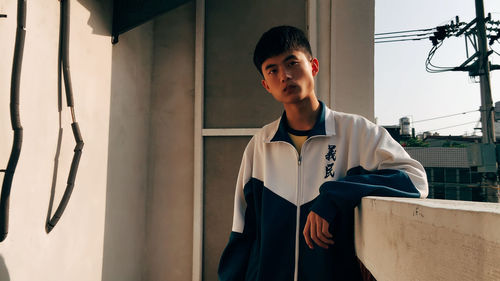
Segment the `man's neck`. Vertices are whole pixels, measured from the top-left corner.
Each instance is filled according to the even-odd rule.
[[[284,108],[285,108],[288,126],[295,130],[302,131],[311,130],[314,126],[318,117],[320,110],[320,104],[316,97],[304,100],[299,103],[289,104],[284,104]]]

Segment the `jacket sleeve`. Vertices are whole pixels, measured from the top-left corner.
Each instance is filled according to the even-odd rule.
[[[418,191],[419,197],[426,198],[428,194],[428,186],[426,173],[422,165],[417,161],[411,158],[401,145],[393,139],[387,131],[382,127],[376,125],[363,118],[364,119],[358,120],[359,124],[355,133],[357,137],[357,143],[352,148],[350,153],[359,155],[359,163],[350,166],[350,169],[360,166],[369,171],[373,171],[389,169],[402,171],[406,174],[413,185]]]
[[[245,195],[245,190],[251,190],[245,188],[250,182],[252,172],[253,146],[253,138],[247,146],[244,153],[237,181],[235,194],[234,205],[233,225],[229,240],[222,254],[219,264],[218,272],[219,280],[224,281],[228,281],[245,280],[245,276],[252,247],[255,240],[255,212],[252,204],[246,203],[253,201],[253,194],[248,192]]]
[[[310,209],[332,224],[338,212],[344,212],[352,210],[360,203],[362,197],[371,196],[404,197],[419,198],[420,193],[405,172],[398,170],[387,169],[370,172],[360,167],[357,167],[350,170],[345,178],[338,181],[325,182],[320,188],[320,194]]]
[[[409,156],[399,143],[395,141],[385,129],[374,124],[364,118],[354,119],[355,124],[350,132],[349,161],[348,166],[350,167],[345,177],[337,181],[327,182],[320,187],[320,193],[310,209],[331,223],[338,212],[350,211],[358,204],[363,196],[390,196],[424,198],[428,195],[428,185],[425,170],[420,163]]]

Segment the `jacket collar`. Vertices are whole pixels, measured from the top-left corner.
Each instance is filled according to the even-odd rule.
[[[309,133],[308,138],[314,136],[322,136],[331,135],[335,134],[335,126],[333,118],[333,111],[327,108],[323,102],[319,100],[320,104],[320,111],[319,118],[317,119],[315,124]],[[279,121],[277,128],[273,131],[274,134],[270,142],[283,141],[287,142],[292,143],[292,142],[288,134],[288,127],[286,115],[286,111],[284,111]]]

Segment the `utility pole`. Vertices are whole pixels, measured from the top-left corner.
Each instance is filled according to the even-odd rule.
[[[495,22],[491,22],[491,16],[485,17],[483,0],[475,0],[476,17],[470,22],[466,24],[460,22],[457,15],[455,24],[452,20],[451,24],[436,27],[435,29],[427,29],[413,30],[402,32],[382,33],[383,37],[376,38],[376,43],[395,42],[399,41],[420,40],[433,32],[433,36],[428,37],[432,42],[433,46],[429,53],[426,63],[426,70],[431,73],[435,73],[447,71],[468,71],[470,77],[479,77],[481,98],[481,108],[480,106],[482,129],[482,142],[469,145],[467,149],[469,158],[470,165],[477,168],[477,172],[482,175],[481,187],[484,187],[487,201],[492,202],[497,202],[500,197],[500,191],[498,181],[498,168],[500,161],[500,145],[495,144],[494,110],[491,92],[490,70],[495,70],[500,69],[500,65],[490,65],[489,56],[493,51],[488,49],[488,35],[491,44],[500,39],[500,29],[496,28],[486,29],[486,24],[498,24]],[[460,66],[454,67],[441,67],[435,66],[430,62],[436,51],[441,45],[443,40],[451,36],[459,37],[464,34],[465,38],[467,58]],[[468,39],[474,48],[475,53],[469,56],[468,45]],[[490,31],[497,33],[490,35]],[[414,33],[418,31],[422,33]]]
[[[478,56],[478,71],[480,79],[481,103],[482,142],[484,144],[495,144],[495,132],[493,114],[493,106],[491,92],[490,73],[489,54],[488,52],[485,22],[484,7],[483,0],[475,0],[476,18],[476,24],[478,40],[478,47],[479,51]]]
[[[475,0],[476,16],[476,24],[478,43],[478,72],[480,79],[481,101],[482,142],[481,153],[483,157],[484,173],[482,185],[498,187],[497,163],[500,159],[496,159],[496,154],[495,135],[493,106],[491,92],[489,55],[487,42],[485,20],[483,0]],[[498,188],[495,193],[486,191],[487,201],[497,202],[500,194]]]

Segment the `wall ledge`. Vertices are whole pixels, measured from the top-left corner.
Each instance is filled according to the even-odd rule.
[[[374,197],[365,197],[355,212],[355,243],[358,256],[378,281],[391,280],[417,280],[421,281],[430,280],[500,280],[500,269],[497,265],[500,258],[500,204],[445,200]]]

